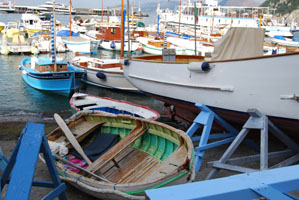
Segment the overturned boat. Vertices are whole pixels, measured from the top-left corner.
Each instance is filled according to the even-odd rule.
[[[97,110],[110,113],[117,114],[125,114],[137,117],[154,120],[158,119],[161,115],[156,111],[148,107],[135,104],[125,101],[121,100],[117,100],[106,97],[101,97],[93,96],[89,94],[79,93],[74,93],[71,99],[70,100],[70,105],[73,111],[77,112],[81,110]]]

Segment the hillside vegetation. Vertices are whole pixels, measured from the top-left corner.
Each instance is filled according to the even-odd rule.
[[[294,11],[299,9],[299,0],[266,0],[265,2],[260,5],[264,7],[268,7],[275,8],[276,10],[276,14],[280,14],[281,16],[283,15],[292,13]]]
[[[219,2],[219,5],[226,6],[246,6],[250,7],[252,6],[254,7],[259,5],[259,3],[257,1],[253,0],[223,0]]]

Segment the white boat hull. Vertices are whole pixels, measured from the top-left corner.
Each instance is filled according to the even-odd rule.
[[[94,41],[92,41],[82,38],[81,40],[79,39],[74,39],[77,37],[75,37],[71,38],[63,39],[63,42],[66,44],[68,49],[73,52],[76,52],[84,54],[97,54],[98,48],[98,42]]]
[[[99,45],[100,47],[101,48],[106,50],[115,51],[113,50],[117,51],[120,51],[121,49],[121,42],[119,41],[101,41]],[[139,47],[139,42],[131,41],[130,40],[131,45],[130,47],[130,51],[132,52],[136,51]],[[124,45],[124,51],[127,52],[128,50],[128,42],[125,42]]]
[[[112,64],[113,63],[118,63],[119,65],[119,60],[109,59],[107,59],[103,61],[99,59],[97,59],[86,57],[77,57],[70,61],[72,65],[76,68],[78,68],[82,69],[86,71],[86,77],[82,79],[82,81],[95,86],[113,89],[116,89],[132,91],[138,91],[138,89],[133,86],[124,76],[123,71],[120,67],[106,68],[99,68],[90,66],[86,67],[83,67],[78,64],[78,62],[87,62],[91,64],[92,66],[92,63],[97,64],[104,64],[104,62]]]
[[[299,93],[299,78],[298,69],[299,53],[294,54],[270,56],[251,59],[242,59],[223,62],[216,62],[210,63],[211,70],[207,72],[200,72],[195,69],[188,69],[188,63],[171,63],[153,62],[135,59],[131,60],[128,66],[124,66],[124,72],[125,76],[131,83],[142,91],[152,94],[164,97],[192,103],[201,103],[212,107],[241,112],[245,112],[249,109],[254,108],[267,115],[282,118],[286,118],[294,120],[299,120],[299,105],[298,101]],[[196,65],[200,67],[201,63]]]

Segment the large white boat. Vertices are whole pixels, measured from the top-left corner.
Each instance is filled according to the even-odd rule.
[[[51,12],[52,11],[54,6],[55,6],[55,12],[58,14],[69,14],[70,12],[70,6],[68,6],[64,4],[60,3],[56,3],[55,1],[48,1],[46,2],[43,4],[38,7],[45,8],[49,11]],[[71,13],[74,14],[76,13],[76,9],[72,7],[71,9]]]
[[[11,13],[15,12],[15,9],[12,3],[10,2],[12,1],[8,1],[4,2],[0,2],[0,12],[4,12]]]
[[[160,23],[171,25],[176,25],[180,24],[180,30],[182,33],[185,25],[194,27],[195,23],[202,30],[203,28],[210,27],[208,32],[212,33],[214,28],[219,28],[224,31],[231,27],[251,27],[256,28],[261,26],[261,27],[266,29],[266,34],[272,37],[275,35],[280,35],[288,37],[292,36],[291,29],[290,27],[286,27],[285,24],[280,24],[276,21],[272,19],[275,10],[268,7],[255,7],[219,6],[217,1],[213,0],[207,0],[196,2],[196,8],[198,9],[197,16],[194,10],[194,2],[188,0],[184,2],[183,1],[182,5],[177,7],[175,11],[167,9],[161,10],[158,5],[157,13],[160,19]]]
[[[195,103],[201,103],[210,107],[217,113],[229,121],[238,122],[242,123],[248,119],[247,110],[252,108],[257,109],[264,114],[269,116],[273,122],[286,130],[299,131],[299,82],[298,67],[299,53],[271,55],[267,56],[263,56],[263,48],[264,32],[262,29],[246,28],[231,28],[224,37],[215,43],[215,49],[210,60],[204,60],[204,57],[186,56],[176,56],[176,62],[162,62],[162,56],[152,56],[134,57],[128,60],[123,60],[124,66],[124,76],[136,87],[146,93],[150,94],[169,105],[175,105],[169,109],[176,119],[191,121],[200,110],[195,107]],[[241,29],[247,29],[242,31],[237,31]]]

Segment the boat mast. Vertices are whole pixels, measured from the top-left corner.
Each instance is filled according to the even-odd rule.
[[[101,2],[102,11],[101,14],[101,21],[103,25],[103,0]]]
[[[196,36],[196,25],[198,18],[198,11],[196,7],[196,2],[194,2],[194,30],[195,44],[195,57],[197,54],[197,44],[196,39],[197,41]]]
[[[123,19],[124,15],[123,17],[124,13],[124,4],[123,0],[121,2],[121,46],[120,57],[123,57],[123,46],[124,48],[123,41],[124,43],[123,37],[124,33],[123,32],[124,21]]]
[[[130,58],[130,34],[129,27],[130,29],[129,24],[130,23],[129,16],[130,12],[129,7],[129,0],[127,0],[127,21],[128,19],[127,26],[128,31],[127,29],[128,37],[128,58]]]
[[[180,38],[180,29],[181,15],[181,7],[182,3],[181,0],[180,0],[180,4],[179,13],[179,23],[178,34],[178,38]]]
[[[56,27],[55,10],[55,1],[52,2],[54,2],[53,5],[53,10],[51,14],[51,45],[52,49],[51,47],[52,62],[54,65],[54,72],[57,72],[56,57]]]
[[[69,25],[70,23],[69,27],[70,31],[70,36],[72,36],[72,30],[71,29],[72,23],[71,19],[72,20],[71,14],[72,8],[72,2],[73,1],[69,0]]]

